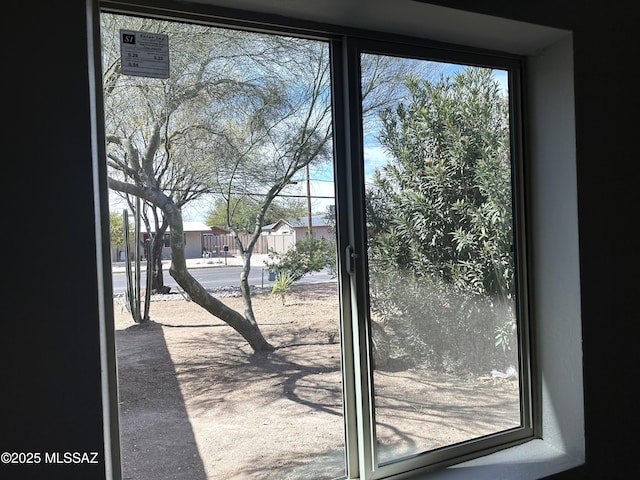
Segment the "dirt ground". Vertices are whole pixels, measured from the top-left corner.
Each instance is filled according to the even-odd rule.
[[[123,479],[136,480],[332,479],[344,475],[344,439],[338,303],[336,283],[296,286],[285,302],[267,293],[254,296],[253,306],[264,337],[278,349],[269,355],[257,355],[233,329],[176,293],[175,300],[151,302],[149,324],[137,325],[118,299],[114,303],[119,386],[120,423]],[[382,460],[458,442],[519,425],[517,383],[486,378],[461,379],[422,370],[397,368],[376,371],[374,378],[376,389],[377,438]],[[220,298],[231,307],[242,311],[242,300],[238,297]]]

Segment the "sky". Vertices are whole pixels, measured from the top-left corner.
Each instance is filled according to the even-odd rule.
[[[333,172],[333,166],[329,164],[310,171],[310,185],[313,213],[323,212],[330,206],[335,205],[335,196]],[[371,176],[376,169],[381,167],[389,161],[389,157],[377,141],[374,135],[369,135],[365,140],[364,150],[365,166],[365,182]],[[209,200],[192,202],[183,209],[183,221],[205,221],[213,202]],[[289,194],[298,195],[303,199],[307,197],[307,187],[304,172],[300,172],[297,185],[291,187]],[[507,72],[494,70],[494,76],[506,92],[507,90]],[[110,211],[120,211],[123,207],[111,194]],[[465,66],[451,65],[444,72],[452,74]]]
[[[335,205],[335,193],[333,181],[333,167],[330,165],[310,172],[311,182],[311,191],[313,212],[323,211],[330,205]],[[383,166],[389,162],[390,158],[383,148],[377,141],[374,135],[370,135],[365,140],[364,150],[365,168],[365,181],[372,176],[375,170]],[[507,91],[507,72],[494,70],[494,75],[504,90]],[[302,181],[298,183],[299,191],[295,193],[306,198],[306,182]],[[453,73],[463,67],[455,65],[452,65],[445,73]],[[331,198],[318,198],[320,197],[333,197]]]
[[[335,205],[335,198],[333,168],[330,164],[312,170],[310,174],[310,186],[312,202],[312,209],[314,213],[325,211],[330,206]],[[365,174],[365,182],[371,177],[375,170],[386,164],[389,159],[384,150],[378,143],[375,134],[366,136],[364,146]],[[206,200],[190,202],[183,210],[183,220],[188,221],[204,221],[212,207],[212,200]],[[445,75],[453,75],[468,66],[463,65],[444,63],[429,60],[425,61],[417,60],[418,64],[428,68],[424,71],[439,72]],[[299,175],[298,182],[288,193],[299,196],[303,199],[307,198],[307,183],[303,170]],[[110,210],[117,212],[127,207],[118,196],[110,192]],[[507,86],[507,72],[494,70],[495,77],[506,90]],[[403,63],[403,59],[398,59]]]

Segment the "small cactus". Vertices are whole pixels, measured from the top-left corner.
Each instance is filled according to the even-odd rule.
[[[140,281],[141,277],[140,256],[137,248],[140,243],[140,201],[138,197],[136,200],[136,206],[134,232],[134,239],[133,243],[136,247],[136,251],[132,253],[131,248],[128,212],[125,208],[123,212],[124,235],[125,245],[126,277],[127,279],[126,302],[127,308],[131,314],[135,323],[149,322],[150,295],[152,282],[151,270],[152,266],[151,257],[151,242],[147,240],[145,243],[145,252],[147,261],[146,270],[146,290],[141,290]],[[144,297],[144,312],[142,313],[140,307],[141,301],[141,297]],[[135,269],[131,267],[132,257],[135,263]]]

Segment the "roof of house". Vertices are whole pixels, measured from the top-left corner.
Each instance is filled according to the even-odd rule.
[[[202,222],[183,222],[183,228],[185,232],[190,231],[210,231],[211,227]]]
[[[225,235],[230,233],[229,230],[226,229],[222,227],[216,226],[215,225],[210,227],[211,231],[212,234],[217,235]]]
[[[304,216],[296,219],[289,220],[281,219],[276,222],[272,224],[266,225],[262,227],[262,231],[275,230],[283,224],[286,224],[293,228],[308,228],[308,217]],[[313,227],[320,227],[329,226],[326,215],[313,215],[311,218],[311,223]]]
[[[211,232],[212,229],[203,222],[183,221],[183,230],[186,234],[186,232]],[[141,223],[141,232],[147,232],[145,225]],[[155,229],[152,225],[151,233],[155,233]],[[168,227],[166,232],[170,231],[170,227]]]

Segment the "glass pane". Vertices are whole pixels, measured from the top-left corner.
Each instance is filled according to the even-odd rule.
[[[328,43],[104,13],[102,17],[105,115],[111,207],[114,300],[123,473],[125,478],[236,479],[330,479],[345,476],[339,303],[335,269],[336,253],[331,110]],[[154,41],[168,34],[169,78],[124,75],[120,67],[122,29],[131,47],[139,32],[152,33]],[[127,245],[123,217],[139,223]],[[131,288],[127,288],[127,264],[130,268]]]
[[[375,427],[378,460],[381,464],[521,426],[517,329],[513,243],[512,197],[507,72],[483,68],[403,59],[367,54],[361,56],[364,123],[364,152],[366,192],[370,309],[372,344]],[[400,83],[383,96],[374,87],[383,70],[393,71]],[[380,105],[383,97],[387,103],[372,116],[370,105]]]

